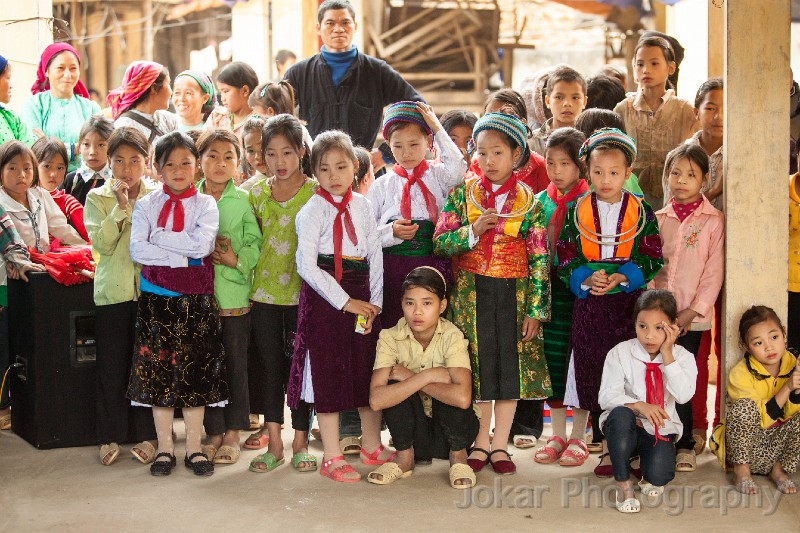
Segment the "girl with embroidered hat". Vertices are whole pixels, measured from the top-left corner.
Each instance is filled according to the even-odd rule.
[[[66,43],[54,43],[45,48],[40,58],[35,81],[31,88],[32,97],[25,102],[22,109],[22,119],[37,137],[45,136],[55,136],[65,144],[70,158],[68,171],[75,171],[80,164],[80,157],[78,141],[81,127],[91,115],[100,113],[100,106],[92,100],[84,84],[80,80],[80,57],[76,49]]]
[[[581,147],[580,155],[586,162],[593,192],[580,198],[569,210],[557,244],[558,270],[559,277],[577,297],[573,310],[571,338],[572,352],[568,364],[565,403],[591,412],[593,420],[598,420],[601,410],[598,400],[601,374],[606,355],[615,345],[630,338],[633,328],[633,307],[638,298],[663,265],[661,242],[656,216],[648,204],[623,188],[636,156],[636,145],[632,139],[617,129],[607,128],[593,133]],[[608,454],[603,454],[594,474],[609,478],[612,472]]]
[[[12,86],[11,83],[11,75],[12,71],[11,66],[8,60],[0,55],[0,144],[9,140],[20,140],[30,145],[34,142],[36,138],[27,126],[15,112],[6,107],[10,103]]]
[[[519,181],[518,171],[529,159],[526,125],[515,116],[503,113],[488,113],[477,121],[473,132],[477,159],[483,177],[470,177],[450,192],[439,219],[434,236],[435,252],[445,256],[458,256],[459,268],[451,301],[453,322],[467,336],[472,367],[473,393],[482,414],[479,433],[467,463],[477,472],[490,463],[497,474],[513,474],[517,470],[507,450],[509,434],[518,399],[546,399],[552,392],[543,350],[543,338],[539,322],[550,318],[549,258],[544,210],[531,189]],[[490,440],[492,409],[495,423],[494,437]]]
[[[168,69],[161,64],[149,61],[133,61],[126,70],[121,85],[109,93],[107,100],[111,108],[115,127],[133,127],[144,134],[150,145],[163,136],[178,129],[178,119],[174,114],[167,111],[172,93],[170,86],[170,77]]]
[[[442,127],[431,106],[421,102],[401,102],[394,103],[386,110],[383,127],[383,135],[397,162],[389,172],[370,187],[367,197],[371,202],[384,254],[384,302],[382,320],[391,327],[403,316],[401,302],[403,281],[414,268],[425,265],[434,267],[445,275],[448,286],[452,285],[452,276],[449,259],[436,258],[433,253],[433,234],[440,210],[450,190],[464,181],[467,165],[456,145]],[[440,163],[429,162],[424,158],[430,145],[434,145],[442,158]]]
[[[179,119],[178,127],[180,131],[188,131],[202,129],[206,126],[206,121],[217,104],[216,90],[213,82],[209,76],[203,72],[195,70],[185,70],[176,76],[173,85],[172,101]]]

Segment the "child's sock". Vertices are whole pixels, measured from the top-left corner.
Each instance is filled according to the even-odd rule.
[[[572,408],[573,418],[573,422],[570,439],[584,440],[589,413],[588,411],[575,407]]]
[[[550,413],[553,435],[565,439],[566,437],[566,407],[562,407],[556,408],[550,407]]]
[[[194,407],[192,408],[184,408],[182,409],[186,430],[186,456],[188,457],[195,453],[201,452],[201,442],[204,413],[205,407]]]
[[[172,427],[174,415],[174,409],[163,407],[152,407],[154,423],[156,430],[158,442],[158,453],[165,453],[174,454],[174,444],[172,434]]]

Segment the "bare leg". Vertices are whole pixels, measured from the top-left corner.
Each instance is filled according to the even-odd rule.
[[[323,460],[324,462],[343,455],[339,443],[339,412],[332,413],[318,413],[317,416],[323,443],[324,453]],[[336,461],[327,468],[331,471],[342,465],[347,464],[343,457]],[[345,477],[351,479],[360,479],[360,474],[351,472],[346,474]]]
[[[205,407],[182,408],[186,431],[186,456],[188,457],[196,453],[201,452],[201,446],[202,428],[204,416],[204,411]],[[191,460],[194,462],[207,460],[199,456]]]
[[[494,402],[494,416],[495,426],[494,435],[492,441],[492,450],[508,450],[508,440],[513,420],[517,405],[517,400],[498,400]]]
[[[480,420],[479,432],[476,438],[473,450],[469,457],[471,459],[482,461],[488,460],[488,456],[483,452],[474,450],[474,449],[479,448],[483,450],[491,450],[491,441],[490,437],[492,412],[493,402],[476,402],[481,413]]]

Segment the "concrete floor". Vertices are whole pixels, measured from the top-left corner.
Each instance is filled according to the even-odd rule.
[[[612,508],[612,480],[599,480],[591,473],[598,460],[595,454],[581,467],[569,469],[553,465],[537,465],[532,459],[533,449],[514,451],[518,474],[506,477],[495,476],[489,467],[478,475],[478,485],[470,491],[455,491],[448,486],[446,461],[436,461],[430,466],[417,468],[413,477],[382,487],[363,482],[346,486],[323,478],[317,473],[296,473],[288,463],[267,475],[248,472],[248,461],[259,452],[244,450],[237,465],[219,466],[211,478],[196,478],[180,462],[183,452],[183,426],[178,422],[177,468],[169,478],[155,478],[129,454],[127,445],[114,466],[100,467],[95,447],[38,451],[13,433],[5,431],[0,436],[0,532],[138,531],[349,531],[517,531],[550,528],[560,531],[676,531],[751,531],[768,526],[769,531],[800,531],[800,496],[780,496],[766,477],[755,478],[762,490],[759,496],[743,497],[733,490],[713,455],[707,451],[699,457],[696,473],[679,473],[660,501],[643,500],[642,513],[625,517]],[[350,463],[365,476],[372,469],[355,460]],[[322,457],[321,443],[312,440],[311,451]],[[288,429],[282,435],[288,448],[292,438]]]

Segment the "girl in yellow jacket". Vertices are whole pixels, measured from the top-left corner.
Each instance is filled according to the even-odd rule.
[[[759,489],[750,475],[755,474],[768,475],[783,494],[797,493],[797,487],[788,475],[795,472],[800,454],[800,405],[800,364],[795,356],[786,350],[786,333],[783,325],[773,309],[763,306],[753,306],[744,313],[739,324],[740,341],[746,352],[742,360],[731,369],[728,380],[727,419],[715,429],[711,445],[723,466],[732,466],[734,474],[734,485],[741,493],[754,494]]]

